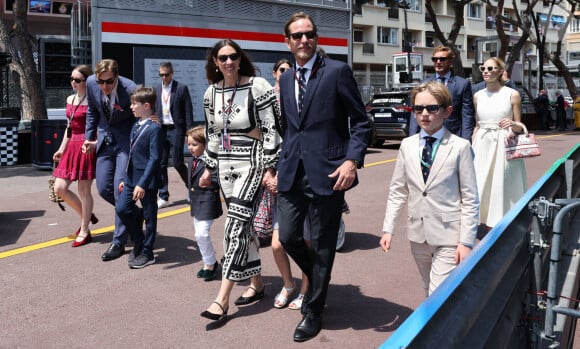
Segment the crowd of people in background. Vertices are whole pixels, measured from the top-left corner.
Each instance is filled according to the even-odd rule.
[[[309,340],[320,332],[345,201],[345,192],[358,185],[358,169],[362,168],[371,127],[352,70],[346,63],[329,58],[318,46],[318,28],[310,16],[301,12],[292,15],[284,27],[284,41],[295,60],[278,60],[273,67],[274,87],[258,74],[249,54],[231,39],[219,40],[209,49],[204,70],[209,84],[203,96],[205,126],[194,126],[191,97],[187,86],[175,79],[171,61],[159,64],[160,83],[145,88],[120,75],[117,61],[105,58],[96,64],[94,74],[89,66],[77,66],[71,73],[72,95],[65,101],[68,126],[62,144],[53,157],[58,164],[54,171],[56,192],[80,217],[80,226],[72,235],[74,248],[92,241],[89,224],[96,224],[91,187],[94,179],[99,195],[115,208],[115,227],[111,243],[100,259],[108,262],[125,255],[130,236],[133,246],[128,258],[128,267],[137,270],[155,263],[154,243],[157,235],[157,211],[169,205],[168,158],[184,183],[192,218],[194,235],[203,261],[196,276],[205,281],[214,280],[221,269],[221,281],[214,301],[199,315],[215,323],[227,319],[232,291],[237,282],[249,280],[249,285],[233,303],[238,307],[252,304],[265,298],[259,240],[253,225],[265,196],[273,200],[270,210],[272,252],[282,280],[282,287],[273,300],[273,307],[301,310],[302,316],[292,336],[298,342]],[[426,295],[431,294],[470,252],[476,242],[477,229],[490,230],[527,189],[524,161],[506,159],[503,140],[508,134],[522,132],[522,98],[507,75],[504,61],[492,57],[479,66],[484,81],[476,86],[453,74],[454,52],[441,45],[433,50],[432,60],[435,72],[412,90],[409,135],[401,144],[392,178],[379,247],[389,252],[397,218],[408,204],[408,235]],[[550,101],[544,89],[535,101],[543,129],[551,126]],[[215,249],[211,239],[213,222],[225,213],[223,252]],[[566,129],[565,102],[560,91],[556,92],[556,128]],[[302,281],[298,293],[291,270],[290,257],[302,271]],[[186,165],[183,153],[184,144],[192,155]],[[78,196],[68,188],[78,180]]]

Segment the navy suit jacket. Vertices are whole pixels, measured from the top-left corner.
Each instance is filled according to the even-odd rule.
[[[129,150],[131,128],[135,122],[135,118],[130,108],[130,96],[136,88],[136,84],[132,81],[124,77],[119,76],[116,90],[117,94],[117,99],[114,105],[110,123],[104,115],[103,106],[103,94],[96,82],[96,77],[93,73],[87,80],[87,92],[88,110],[86,120],[86,124],[85,139],[91,141],[97,140],[97,155],[106,134],[111,134],[114,140],[119,147],[125,151]]]
[[[172,80],[170,97],[169,101],[171,114],[175,127],[178,132],[177,139],[185,139],[185,131],[186,131],[193,126],[193,109],[189,90],[187,85],[180,83],[176,80]],[[162,84],[157,82],[153,87],[156,93],[156,100],[155,109],[159,118],[162,120]]]
[[[453,111],[451,115],[444,121],[444,126],[452,133],[471,141],[472,134],[475,124],[475,113],[473,101],[473,96],[470,83],[464,78],[453,75],[452,74],[447,83],[447,86],[451,94],[452,99]],[[409,136],[413,135],[419,132],[420,128],[412,114],[409,126]],[[434,75],[429,78],[424,80],[423,82],[433,81],[437,79]]]
[[[327,176],[333,172],[346,160],[351,159],[357,161],[362,166],[370,132],[370,124],[355,80],[349,66],[343,62],[325,58],[320,60],[319,68],[309,78],[303,103],[303,109],[299,115],[296,102],[295,85],[295,70],[291,69],[282,75],[280,81],[280,103],[283,122],[283,143],[278,165],[278,190],[282,193],[291,189],[301,159],[312,190],[319,195],[332,195],[336,178],[331,179]],[[359,182],[355,181],[353,187]]]
[[[199,220],[212,220],[221,216],[223,212],[219,191],[217,169],[211,170],[211,186],[207,188],[203,188],[199,186],[199,180],[205,169],[205,164],[200,157],[196,168],[188,174],[188,184],[190,203],[190,214]],[[193,157],[189,161],[189,169],[193,169]]]
[[[140,128],[138,132],[136,132],[139,126],[136,122],[131,132],[131,140],[129,156],[124,182],[126,186],[133,187],[139,186],[144,189],[152,189],[157,190],[161,184],[161,178],[160,165],[162,150],[162,137],[161,128],[157,123],[147,120]]]

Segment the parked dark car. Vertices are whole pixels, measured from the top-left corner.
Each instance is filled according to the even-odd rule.
[[[399,140],[409,135],[409,122],[411,115],[410,91],[396,91],[392,92],[386,92],[373,95],[372,99],[366,104],[367,113],[373,122],[376,131],[375,140],[371,145],[375,147],[381,146],[385,140]]]

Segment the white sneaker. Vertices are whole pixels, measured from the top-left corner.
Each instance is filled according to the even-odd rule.
[[[158,209],[164,208],[169,206],[169,202],[163,199],[159,198],[157,202]]]

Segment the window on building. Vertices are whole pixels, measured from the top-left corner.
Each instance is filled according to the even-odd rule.
[[[481,19],[482,17],[482,5],[471,3],[470,2],[467,6],[467,17],[470,18],[474,18]]]
[[[422,0],[408,0],[407,3],[409,7],[409,10],[416,11],[421,11],[422,9]]]
[[[354,42],[356,42],[360,43],[364,42],[364,34],[363,30],[354,29],[353,32],[353,38]]]
[[[571,20],[569,28],[570,32],[575,33],[576,33],[580,32],[580,19],[575,19]]]
[[[377,30],[377,41],[378,43],[387,44],[397,44],[397,37],[398,29],[396,28],[378,27]]]
[[[580,60],[580,52],[569,52],[569,60],[573,60],[575,61]]]

